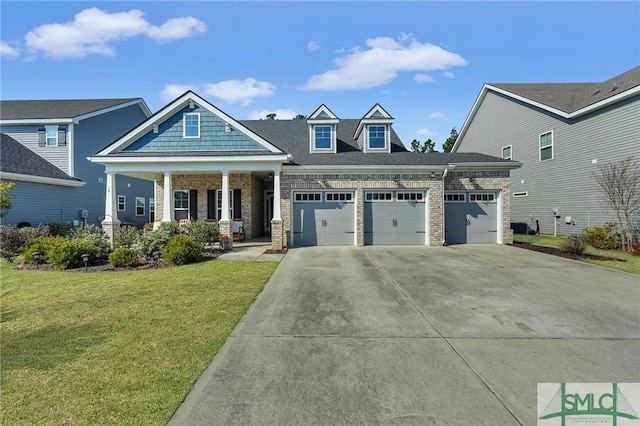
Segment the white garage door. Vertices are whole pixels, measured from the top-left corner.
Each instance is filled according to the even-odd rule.
[[[365,193],[364,218],[364,245],[426,245],[425,227],[426,219],[425,191],[370,191]]]
[[[354,218],[354,194],[350,192],[295,192],[293,196],[293,245],[298,247],[305,246],[328,246],[355,245]]]
[[[482,243],[497,243],[498,233],[496,194],[483,192],[446,192],[445,197],[445,241],[449,244]]]

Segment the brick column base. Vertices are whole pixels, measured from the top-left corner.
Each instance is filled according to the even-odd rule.
[[[272,250],[282,250],[284,246],[288,245],[288,242],[285,242],[283,236],[283,220],[271,220],[271,234]]]
[[[106,234],[110,245],[112,249],[115,249],[115,236],[116,232],[120,229],[120,221],[115,221],[105,220],[101,222],[103,232]]]
[[[228,244],[227,246],[230,250],[233,246],[232,220],[221,220],[218,222],[219,228],[219,233],[221,237],[224,233],[227,236],[228,240]]]

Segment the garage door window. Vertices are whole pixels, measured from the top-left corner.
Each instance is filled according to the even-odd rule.
[[[470,201],[483,202],[487,202],[491,203],[495,202],[495,194],[491,193],[473,193],[471,194],[470,195]]]
[[[352,198],[353,194],[351,193],[327,193],[326,196],[326,201],[352,201]]]
[[[322,200],[322,193],[318,192],[314,192],[312,193],[296,193],[295,196],[295,201],[298,202],[321,202]]]
[[[374,201],[392,201],[392,192],[370,192],[365,194],[365,200],[369,202]]]
[[[466,194],[464,193],[448,193],[444,195],[444,198],[445,202],[465,202],[466,200]]]
[[[422,201],[423,199],[423,193],[421,192],[398,192],[397,195],[397,199],[400,201]]]

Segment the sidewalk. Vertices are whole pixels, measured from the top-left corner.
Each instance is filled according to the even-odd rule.
[[[271,243],[269,237],[267,236],[241,242],[234,242],[232,250],[225,252],[218,257],[221,259],[228,260],[251,261],[271,261],[280,262],[284,257],[286,253],[264,253],[271,248]]]

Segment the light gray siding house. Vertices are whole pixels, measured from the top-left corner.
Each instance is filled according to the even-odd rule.
[[[478,152],[518,161],[523,166],[511,173],[511,221],[529,224],[530,229],[535,229],[538,220],[541,233],[564,235],[578,234],[585,228],[616,221],[615,213],[604,208],[592,176],[601,165],[633,156],[636,161],[640,160],[640,66],[605,81],[592,83],[485,84],[462,127],[453,152]],[[554,223],[553,209],[560,209],[560,218]]]
[[[27,222],[34,226],[51,223],[99,224],[104,220],[106,177],[103,166],[89,162],[87,157],[149,117],[151,113],[142,99],[138,98],[123,99],[45,100],[0,100],[0,127],[2,150],[0,161],[0,177],[3,181],[15,183],[12,207],[3,219],[3,224],[17,224]],[[117,183],[117,196],[123,223],[140,226],[151,221],[149,204],[153,202],[153,185],[145,180],[121,176]]]
[[[323,104],[305,120],[273,120],[237,121],[190,90],[92,157],[91,161],[105,166],[108,186],[118,177],[129,176],[141,177],[154,182],[158,222],[206,220],[218,222],[222,233],[232,235],[235,223],[242,222],[247,238],[270,234],[273,249],[296,246],[377,245],[435,245],[461,243],[509,243],[512,237],[509,227],[509,171],[520,166],[517,162],[475,153],[415,153],[407,151],[393,129],[393,117],[377,104],[359,119],[341,119]],[[121,217],[116,208],[117,201],[108,191],[103,229],[112,234],[120,225]]]

